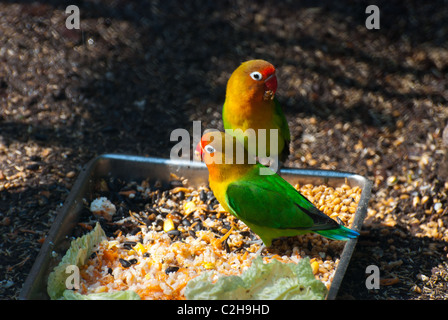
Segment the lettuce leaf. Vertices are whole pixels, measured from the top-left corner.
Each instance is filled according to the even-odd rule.
[[[284,300],[288,299],[303,300],[319,300],[324,299],[327,293],[326,286],[314,277],[310,264],[309,258],[301,259],[297,264],[293,263],[284,263],[274,260],[269,263],[264,263],[261,257],[257,257],[253,261],[251,266],[239,276],[221,276],[215,283],[210,279],[213,273],[209,271],[189,281],[186,287],[185,295],[187,299],[206,300],[246,300],[250,299],[271,300]]]
[[[105,234],[99,223],[97,223],[94,229],[87,234],[72,241],[70,247],[62,259],[58,266],[56,266],[49,276],[47,286],[47,292],[51,299],[58,299],[63,298],[64,291],[66,290],[66,280],[71,274],[66,272],[67,266],[72,265],[79,267],[85,264],[92,253],[94,247],[107,237]]]
[[[83,295],[77,292],[70,290],[64,290],[63,297],[67,300],[140,300],[140,296],[135,292],[131,290],[123,291],[104,292],[100,293],[94,293],[86,295]]]

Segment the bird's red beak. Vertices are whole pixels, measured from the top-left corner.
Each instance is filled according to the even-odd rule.
[[[264,82],[267,89],[268,90],[272,91],[273,94],[275,94],[277,89],[277,78],[274,72],[273,74],[268,77]]]
[[[201,161],[203,160],[203,156],[202,141],[200,141],[197,145],[195,151],[195,155],[196,159],[200,160]]]

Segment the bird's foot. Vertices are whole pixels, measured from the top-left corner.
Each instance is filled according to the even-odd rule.
[[[258,256],[261,255],[262,251],[267,248],[261,239],[257,240],[249,241],[246,243],[250,245],[255,244],[260,246],[260,247],[256,252],[257,257]]]
[[[258,256],[261,256],[263,250],[267,248],[264,244],[263,242],[260,247],[256,252],[257,257]]]
[[[251,245],[253,244],[262,245],[263,243],[264,242],[260,239],[256,240],[247,241],[247,244]]]

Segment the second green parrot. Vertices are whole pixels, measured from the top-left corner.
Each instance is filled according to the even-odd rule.
[[[274,66],[269,62],[262,60],[251,60],[243,63],[234,71],[228,81],[226,91],[226,96],[222,111],[223,125],[227,132],[233,135],[248,149],[247,129],[253,129],[257,135],[257,144],[254,148],[254,153],[260,158],[271,157],[284,163],[289,154],[289,144],[291,139],[288,124],[280,105],[275,96],[277,89],[277,79]],[[260,129],[266,129],[266,152],[262,154],[258,147],[258,140],[265,138],[260,136]],[[277,141],[271,141],[272,134],[271,129],[277,130]],[[273,144],[272,153],[270,147],[272,142],[277,144]],[[234,130],[233,132],[228,132],[228,128]],[[240,132],[234,131],[241,128]]]
[[[245,150],[238,147],[239,142],[235,140],[233,136],[217,131],[212,131],[204,134],[196,149],[207,166],[209,173],[209,184],[216,198],[224,209],[241,220],[253,231],[258,235],[267,247],[271,245],[273,239],[281,237],[298,235],[313,232],[334,240],[347,240],[358,237],[359,233],[341,225],[323,213],[291,185],[277,174],[267,175],[260,175],[260,169],[269,169],[258,163],[252,164],[248,161],[251,156],[246,151],[244,157],[244,163],[236,161],[237,153],[233,150]]]

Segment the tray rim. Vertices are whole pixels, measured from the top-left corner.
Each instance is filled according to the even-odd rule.
[[[19,296],[19,300],[28,300],[33,293],[35,283],[39,281],[39,277],[45,272],[42,268],[54,248],[54,243],[59,231],[75,201],[81,192],[83,186],[89,183],[88,179],[95,173],[94,171],[99,162],[104,160],[145,163],[161,165],[186,167],[186,169],[190,169],[207,170],[206,165],[200,161],[177,160],[155,157],[125,154],[110,153],[106,153],[95,157],[88,162],[81,170],[73,186],[62,207],[58,208],[55,219],[47,234],[46,238],[23,285]],[[290,174],[288,175],[315,177],[321,178],[327,181],[330,179],[353,179],[363,185],[361,194],[361,198],[355,213],[355,219],[351,228],[359,232],[367,213],[367,208],[371,193],[373,183],[368,179],[358,174],[350,172],[333,170],[306,168],[291,168],[290,167],[280,169],[280,175]],[[334,277],[326,298],[328,300],[335,300],[355,248],[358,238],[347,241],[341,254],[340,260],[335,272]]]

